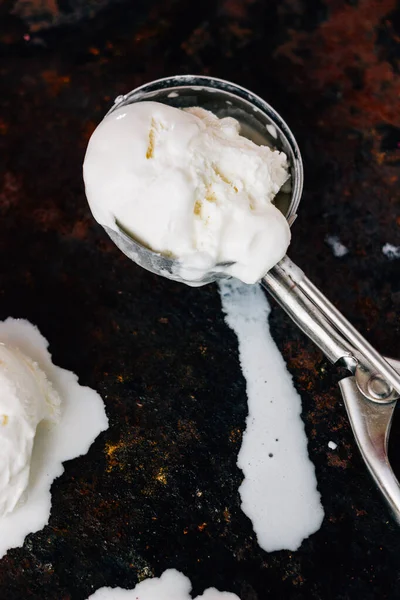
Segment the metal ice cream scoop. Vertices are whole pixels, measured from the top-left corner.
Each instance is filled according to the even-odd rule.
[[[390,466],[387,453],[389,432],[396,402],[400,395],[400,362],[382,357],[311,282],[299,268],[286,256],[264,276],[260,283],[276,300],[300,328],[323,352],[332,363],[344,366],[351,374],[340,381],[339,384],[354,434],[362,455],[374,479],[390,506],[400,525],[400,486]],[[277,194],[275,204],[285,215],[290,225],[294,222],[301,197],[303,185],[303,167],[300,152],[294,137],[287,125],[275,110],[259,97],[247,90],[229,82],[208,77],[192,76],[177,76],[154,81],[117,98],[111,112],[123,105],[145,100],[153,100],[181,108],[192,106],[198,106],[212,111],[220,117],[229,116],[235,117],[241,124],[241,133],[257,143],[267,144],[285,152],[289,160],[291,179],[291,192]],[[154,273],[182,282],[175,260],[154,252],[132,239],[117,223],[115,229],[105,228],[114,243],[131,259],[142,267]],[[203,285],[224,277],[224,273],[211,271],[199,281],[197,285]]]

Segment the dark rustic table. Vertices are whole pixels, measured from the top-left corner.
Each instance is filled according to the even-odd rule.
[[[257,0],[153,1],[9,0],[0,4],[1,93],[0,98],[0,166],[1,256],[0,317],[25,317],[35,323],[49,340],[55,363],[76,372],[82,382],[98,390],[105,400],[111,427],[96,440],[88,455],[65,464],[65,472],[52,486],[52,514],[48,525],[0,561],[0,600],[82,600],[102,585],[133,587],[140,580],[174,566],[192,579],[195,595],[210,585],[237,593],[242,600],[293,599],[398,599],[400,595],[400,528],[393,523],[359,456],[332,373],[319,353],[275,305],[272,314],[272,330],[303,398],[303,414],[326,515],[322,528],[295,552],[264,553],[258,546],[250,523],[240,510],[238,489],[242,476],[235,463],[239,447],[246,414],[246,398],[234,334],[225,326],[216,287],[210,286],[198,291],[161,279],[137,268],[116,249],[90,215],[82,187],[81,166],[88,138],[114,97],[152,79],[178,73],[206,74],[233,80],[260,94],[282,114],[296,135],[304,157],[306,176],[305,192],[291,250],[291,256],[382,353],[399,357],[400,262],[383,254],[384,243],[400,244],[399,149],[399,59],[400,13],[394,0],[285,0],[278,2]],[[335,257],[324,239],[337,234],[350,251],[342,258]],[[392,460],[400,473],[400,429],[395,423],[392,438]],[[339,444],[335,453],[326,446],[331,438]]]

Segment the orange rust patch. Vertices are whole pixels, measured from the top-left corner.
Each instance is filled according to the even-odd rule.
[[[194,56],[198,54],[204,48],[210,43],[211,39],[210,32],[205,30],[205,28],[199,27],[193,31],[188,39],[180,45],[182,49],[188,56]]]
[[[304,581],[303,577],[300,574],[298,575],[292,579],[292,584],[296,586],[301,585],[305,582]]]
[[[36,32],[49,27],[48,19],[55,23],[60,14],[60,9],[56,0],[41,0],[41,2],[27,2],[18,0],[14,4],[14,6],[11,12],[21,18],[28,23],[30,32]],[[42,19],[38,18],[38,11],[47,17]],[[38,9],[39,4],[41,7],[40,11]]]
[[[19,183],[17,179],[12,172],[6,172],[4,175],[3,184],[0,190],[0,209],[6,209],[16,204],[18,200],[21,188]]]
[[[63,88],[70,83],[70,76],[60,75],[54,70],[46,70],[41,73],[41,76],[45,83],[47,84],[50,95],[57,96]]]
[[[328,456],[327,461],[329,466],[338,468],[345,469],[349,466],[349,461],[346,459],[342,459],[336,454],[330,453],[332,454],[328,454]]]
[[[368,330],[373,329],[379,321],[380,313],[378,305],[374,301],[371,297],[361,296],[357,299],[356,307],[357,311],[366,318],[368,325]]]
[[[200,532],[204,531],[205,527],[206,529],[207,524],[208,523],[204,522],[201,524],[197,526],[199,527],[197,527]]]
[[[229,435],[229,440],[233,443],[237,443],[241,440],[242,432],[240,428],[238,428],[233,430],[232,430]]]
[[[64,234],[68,233],[66,226],[63,220],[61,211],[55,206],[49,206],[41,208],[32,211],[32,216],[34,221],[36,225],[40,226],[42,231],[48,231],[52,229],[57,229],[60,233]]]
[[[77,221],[74,225],[71,234],[75,239],[82,240],[85,238],[89,227],[89,225],[88,221]]]
[[[302,76],[306,85],[316,91],[335,85],[340,85],[341,101],[329,108],[329,123],[333,121],[365,131],[381,123],[398,125],[398,100],[400,93],[400,79],[396,77],[391,65],[380,58],[376,45],[378,32],[372,28],[371,24],[385,22],[386,26],[391,26],[390,21],[386,18],[396,7],[396,0],[360,0],[356,6],[327,0],[330,17],[311,33],[289,31],[290,40],[278,48],[276,55],[285,57],[302,69]],[[351,73],[362,76],[363,84],[359,90],[355,85]],[[303,60],[304,52],[313,54],[313,62]]]
[[[223,0],[221,3],[220,10],[231,19],[244,20],[249,18],[249,14],[248,14],[250,6],[254,4],[254,0],[245,0],[243,3],[243,0]]]
[[[123,466],[118,459],[116,455],[118,454],[120,450],[124,448],[124,443],[120,441],[114,444],[108,441],[105,446],[105,452],[107,460],[107,465],[106,472],[109,473],[115,468],[117,467],[122,470]]]
[[[6,135],[8,131],[8,125],[4,120],[0,119],[0,135]]]
[[[179,420],[177,424],[178,429],[183,440],[189,441],[193,439],[199,440],[200,438],[198,431],[194,422],[189,420]]]
[[[83,125],[82,133],[82,137],[84,142],[87,143],[96,128],[97,125],[96,125],[95,121],[89,120]]]
[[[243,27],[236,22],[232,22],[227,26],[230,32],[235,38],[241,42],[241,46],[244,46],[247,42],[251,40],[253,33],[251,29]]]

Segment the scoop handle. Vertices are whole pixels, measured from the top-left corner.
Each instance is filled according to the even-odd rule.
[[[354,435],[362,456],[373,478],[389,505],[398,524],[400,524],[400,485],[392,470],[387,453],[389,435],[393,414],[400,389],[400,361],[383,358],[307,278],[303,272],[287,256],[259,282],[276,300],[300,328],[324,353],[331,362],[336,363],[341,361],[354,375],[342,379],[339,384]]]
[[[374,402],[388,403],[400,398],[400,375],[367,341],[312,283],[305,275],[303,271],[298,267],[286,256],[272,269],[264,277],[260,282],[289,315],[300,328],[324,353],[331,362],[336,363],[340,360],[355,376],[357,385],[363,395]]]

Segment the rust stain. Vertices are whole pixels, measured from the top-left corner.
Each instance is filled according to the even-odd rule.
[[[396,149],[388,151],[389,150],[382,151],[381,148],[384,137],[382,133],[378,129],[373,128],[367,133],[370,143],[372,144],[371,153],[374,158],[377,165],[382,167],[383,165],[397,167],[397,163],[400,157],[399,147]],[[390,186],[397,184],[398,178],[396,174],[391,174],[385,177],[385,182]]]
[[[89,120],[84,123],[82,131],[82,140],[85,144],[86,145],[90,138],[96,128],[97,124],[95,121]]]
[[[60,91],[70,83],[70,77],[65,75],[60,75],[56,70],[50,69],[41,72],[41,76],[46,84],[51,95],[56,96],[60,93]]]
[[[290,366],[296,369],[309,371],[310,372],[315,372],[315,367],[317,363],[319,356],[318,352],[314,352],[310,353],[309,349],[304,349],[299,341],[292,341],[284,345],[284,354],[290,363]]]
[[[253,34],[253,30],[249,28],[241,26],[238,22],[232,22],[227,26],[230,32],[235,38],[241,42],[240,46],[244,47],[243,46],[251,40]]]
[[[57,0],[42,0],[39,2],[31,1],[17,0],[14,5],[13,12],[15,14],[30,22],[30,30],[33,32],[39,31],[42,27],[44,23],[38,19],[38,13],[46,14],[47,18],[49,22],[56,20],[60,13],[60,12]]]
[[[339,88],[341,99],[328,109],[330,117],[329,126],[332,120],[345,126],[368,130],[381,123],[398,125],[399,112],[400,78],[396,76],[390,63],[380,58],[377,48],[377,28],[373,29],[373,24],[380,24],[396,7],[396,0],[360,0],[355,7],[348,4],[338,3],[334,0],[327,0],[327,6],[331,18],[324,22],[312,33],[289,31],[290,39],[276,50],[276,56],[284,57],[300,67],[304,84],[315,91],[323,90],[335,86]],[[309,61],[304,58],[304,53],[313,55],[313,60]],[[361,86],[354,85],[355,77],[361,80]]]
[[[8,415],[3,415],[2,418],[2,425],[5,426],[8,424],[9,420],[9,419]]]
[[[35,224],[39,226],[42,231],[48,231],[52,229],[57,229],[59,233],[64,234],[66,233],[66,225],[63,220],[61,211],[53,204],[51,206],[49,202],[48,207],[39,208],[31,212]]]
[[[160,467],[160,468],[155,477],[156,480],[164,485],[168,485],[167,484],[166,470],[165,467]]]
[[[378,323],[380,315],[379,307],[376,303],[371,297],[359,295],[356,305],[356,309],[359,314],[364,316],[368,324],[367,331],[374,328],[377,323]]]
[[[211,33],[204,28],[206,27],[199,27],[193,31],[189,38],[181,44],[182,50],[189,56],[194,57],[197,55],[212,42]]]
[[[317,366],[320,360],[321,356],[318,350],[314,351],[311,351],[302,347],[299,341],[292,341],[284,345],[284,356],[288,363],[290,368],[296,370],[296,377],[301,384],[301,386],[309,392],[313,392],[315,385],[315,381],[319,374]]]
[[[109,473],[115,468],[117,467],[121,470],[124,466],[119,460],[117,455],[120,451],[124,449],[124,443],[120,441],[116,443],[107,442],[105,446],[105,452],[107,460],[107,465],[106,472]]]
[[[329,466],[344,469],[348,468],[349,464],[350,464],[348,459],[344,459],[340,458],[337,454],[330,453],[329,455],[328,453],[327,461]]]
[[[235,428],[237,429],[234,429],[230,432],[229,437],[230,442],[235,443],[239,443],[242,437],[242,430],[239,428]]]
[[[135,42],[138,43],[144,42],[153,38],[159,35],[160,31],[158,26],[145,25],[147,26],[143,27],[140,31],[135,34],[134,39]]]
[[[221,6],[220,10],[228,17],[232,19],[239,20],[246,20],[249,16],[249,10],[251,5],[255,3],[255,0],[224,0],[221,2]]]
[[[3,184],[0,190],[0,209],[4,210],[15,206],[19,199],[21,190],[21,186],[17,178],[14,174],[10,172],[5,172],[3,180]]]
[[[88,220],[81,220],[79,221],[78,221],[74,224],[72,229],[71,236],[76,239],[81,240],[85,239],[86,236],[90,225]]]
[[[177,426],[181,436],[182,440],[186,440],[189,441],[193,439],[199,440],[200,436],[197,430],[196,426],[194,422],[190,420],[184,420],[180,419],[182,420],[178,420]]]
[[[4,120],[0,118],[0,135],[6,135],[8,132],[8,125]]]
[[[203,524],[198,525],[197,529],[201,532],[203,532],[206,527],[207,527],[207,523],[205,522],[201,523]]]
[[[293,585],[298,586],[302,585],[304,582],[304,578],[300,574],[298,575],[292,579],[292,581]]]

